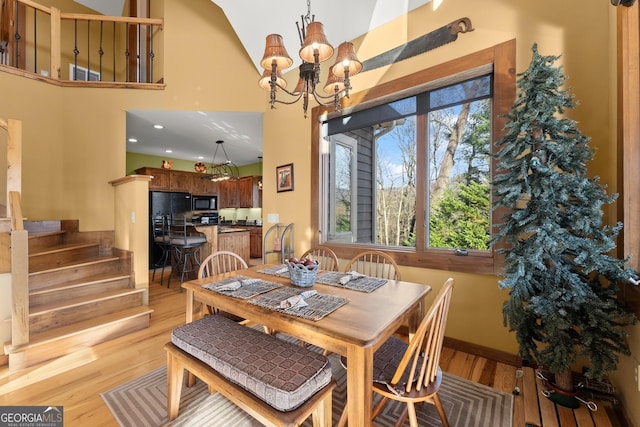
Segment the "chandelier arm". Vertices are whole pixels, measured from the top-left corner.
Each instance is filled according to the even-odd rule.
[[[299,99],[302,92],[298,93],[292,92],[288,90],[284,87],[277,83],[275,83],[275,86],[287,94],[291,96],[297,97]]]
[[[288,91],[287,89],[277,84],[276,85],[276,86],[286,93],[286,94],[295,98],[291,101],[286,101],[280,100],[275,97],[272,97],[272,101],[275,103],[279,103],[287,105],[290,105],[295,103],[299,101],[302,96],[304,92],[296,93]]]
[[[315,92],[312,92],[314,98],[317,103],[322,106],[327,107],[333,106],[337,111],[340,111],[339,92],[335,93],[334,95],[328,96],[323,96],[318,94],[314,91]],[[323,101],[325,100],[329,101],[328,100],[330,99],[334,101],[331,103]]]

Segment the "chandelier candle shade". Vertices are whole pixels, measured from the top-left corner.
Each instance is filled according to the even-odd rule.
[[[311,15],[310,1],[307,1],[307,14],[301,17],[301,21],[296,23],[301,45],[299,55],[302,60],[299,70],[299,79],[294,91],[286,90],[286,82],[283,78],[281,72],[292,65],[293,61],[287,52],[281,34],[271,34],[266,37],[266,45],[261,64],[264,70],[259,81],[259,86],[270,92],[270,102],[271,108],[275,108],[275,103],[293,104],[302,99],[304,115],[306,118],[310,95],[314,98],[317,103],[326,107],[332,105],[337,110],[341,110],[341,97],[349,98],[350,84],[350,76],[354,76],[362,70],[362,64],[357,57],[352,43],[345,41],[338,46],[338,51],[334,65],[330,68],[327,82],[324,87],[324,91],[329,95],[321,95],[318,91],[321,70],[320,63],[330,59],[334,53],[334,48],[328,41],[324,33],[323,24],[315,20],[315,15]],[[279,91],[283,92],[290,96],[290,100],[279,100],[277,96]]]

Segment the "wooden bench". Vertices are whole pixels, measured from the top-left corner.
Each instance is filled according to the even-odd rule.
[[[225,351],[230,349],[247,348],[246,340],[260,341],[268,347],[282,349],[291,352],[307,361],[310,350],[238,324],[220,316],[212,315],[176,329],[172,334],[172,342],[166,343],[168,384],[167,405],[167,413],[169,420],[173,420],[178,416],[185,369],[208,385],[210,393],[218,392],[261,423],[267,426],[298,426],[312,414],[314,426],[332,426],[332,394],[336,381],[330,379],[330,368],[324,367],[320,372],[324,372],[324,381],[318,382],[315,390],[304,385],[307,394],[297,396],[290,403],[286,398],[280,399],[278,403],[267,402],[257,394],[252,393],[242,386],[242,377],[255,374],[250,365],[242,360],[265,359],[264,354],[255,356],[248,350],[231,357],[242,361],[236,366],[230,367],[215,358],[224,359]],[[178,335],[176,331],[202,321],[209,322],[193,328],[188,332],[196,331],[194,335]],[[282,410],[278,409],[280,404],[284,406],[291,405]],[[216,345],[223,347],[218,355]],[[215,362],[210,361],[209,357],[213,357]],[[319,356],[313,353],[314,359]]]

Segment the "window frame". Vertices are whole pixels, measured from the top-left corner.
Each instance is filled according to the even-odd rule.
[[[320,229],[322,210],[321,202],[326,202],[326,198],[320,190],[326,181],[322,180],[322,154],[327,145],[320,142],[322,122],[328,119],[368,108],[435,88],[444,86],[492,72],[494,84],[492,108],[492,144],[504,135],[505,116],[510,110],[516,98],[516,73],[515,68],[516,54],[516,40],[510,40],[454,60],[431,67],[352,95],[351,106],[341,114],[329,111],[320,105],[312,109],[311,120],[311,214],[312,246],[320,244],[328,246],[341,258],[350,259],[363,250],[381,249],[380,245],[327,242]],[[421,252],[416,248],[384,247],[384,251],[390,254],[399,265],[482,274],[500,274],[502,264],[501,257],[497,252],[499,245],[494,245],[490,251],[468,251],[466,256],[456,255],[453,249],[430,249]],[[422,206],[425,202],[425,179],[416,181],[417,205]],[[493,209],[492,214],[492,224],[498,224],[505,209]],[[425,238],[422,232],[416,237],[420,240]],[[495,160],[492,160],[492,170],[495,170]],[[425,155],[418,149],[417,156]]]

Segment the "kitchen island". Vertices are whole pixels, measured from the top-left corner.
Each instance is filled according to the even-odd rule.
[[[194,224],[195,229],[199,232],[204,234],[208,243],[204,245],[200,259],[203,260],[210,254],[216,251],[228,251],[233,252],[239,255],[249,264],[250,258],[250,231],[247,229],[214,225]]]

